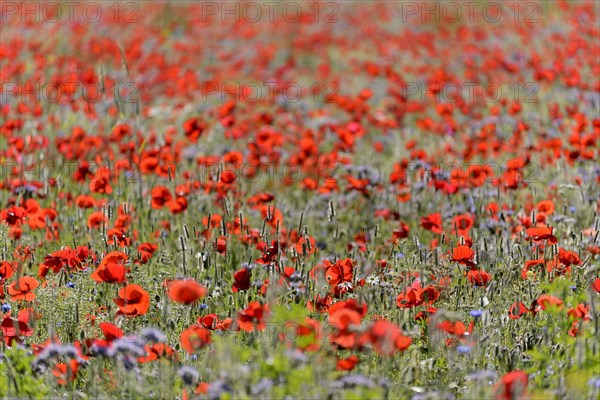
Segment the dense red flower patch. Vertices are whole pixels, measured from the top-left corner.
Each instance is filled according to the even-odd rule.
[[[599,9],[594,1],[504,3],[497,21],[483,12],[451,19],[446,4],[413,2],[305,3],[297,20],[284,13],[252,21],[244,14],[222,18],[220,2],[102,4],[100,18],[90,23],[88,14],[67,18],[51,6],[36,6],[37,17],[20,14],[27,3],[3,3],[0,48],[0,289],[2,348],[25,349],[32,355],[31,373],[52,375],[53,391],[96,388],[118,397],[122,371],[138,371],[158,391],[127,393],[130,397],[167,397],[160,386],[176,387],[180,396],[282,397],[308,388],[292,383],[310,378],[330,392],[363,387],[406,398],[415,394],[485,396],[506,399],[524,398],[531,393],[562,395],[581,386],[575,375],[590,380],[590,398],[598,394],[597,349],[590,344],[598,334],[600,231],[600,48]],[[177,378],[160,379],[143,369],[163,364],[176,367]],[[308,373],[289,378],[311,359],[315,366]],[[247,9],[249,2],[230,2],[235,14]],[[12,382],[9,396],[29,397],[17,388]],[[368,380],[367,375],[389,379],[394,385]],[[430,16],[421,15],[428,4],[438,4]],[[245,351],[222,350],[236,343]]]

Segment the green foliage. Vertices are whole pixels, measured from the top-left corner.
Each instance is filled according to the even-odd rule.
[[[25,350],[16,347],[12,347],[0,352],[0,397],[32,398],[39,399],[45,398],[49,391],[49,389],[41,378],[35,376],[32,370],[31,363],[34,357]]]

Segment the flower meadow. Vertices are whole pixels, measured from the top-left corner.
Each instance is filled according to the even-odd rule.
[[[595,1],[384,1],[0,2],[0,398],[159,399],[598,399],[600,392],[600,4]]]

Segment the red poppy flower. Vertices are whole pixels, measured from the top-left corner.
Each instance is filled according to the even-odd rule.
[[[239,312],[237,321],[239,328],[245,331],[250,332],[257,330],[261,331],[265,329],[265,320],[269,312],[269,308],[267,304],[262,305],[258,302],[250,302],[247,308]]]
[[[575,319],[580,319],[589,320],[589,315],[590,305],[583,304],[579,304],[574,308],[572,308],[568,310],[567,315],[572,318]]]
[[[85,246],[79,246],[76,250],[72,250],[68,246],[63,250],[58,251],[45,256],[44,261],[39,267],[38,275],[43,279],[51,269],[54,273],[58,273],[63,267],[67,267],[71,270],[76,269],[83,269],[84,261],[89,257],[89,249]],[[95,256],[91,258],[95,259]]]
[[[273,228],[277,228],[275,227],[279,224],[281,227],[284,223],[283,218],[283,214],[280,209],[276,208],[272,206],[261,206],[260,209],[263,219]]]
[[[407,288],[397,296],[396,303],[397,307],[402,308],[411,308],[422,304],[420,293],[420,283],[416,288],[414,284],[412,286]]]
[[[187,329],[182,332],[180,338],[182,347],[187,353],[192,354],[196,352],[211,342],[211,331],[197,324],[194,324]]]
[[[419,300],[420,304],[425,303],[428,305],[432,305],[435,301],[437,301],[440,296],[440,293],[431,283],[424,288],[419,290],[418,292]]]
[[[356,299],[350,299],[345,301],[339,301],[329,307],[327,311],[330,316],[339,310],[344,309],[349,309],[355,311],[359,314],[361,318],[365,316],[368,311],[368,307],[366,303],[360,303],[360,305]]]
[[[346,307],[335,310],[334,312],[330,312],[329,322],[332,326],[341,331],[348,330],[352,326],[359,326],[362,320],[361,315],[355,310]]]
[[[151,204],[152,208],[156,209],[160,209],[172,199],[172,196],[170,192],[166,187],[162,186],[157,186],[152,189],[151,196]]]
[[[235,293],[239,291],[244,291],[249,289],[251,284],[250,280],[251,278],[251,272],[248,268],[244,268],[234,273],[234,283],[231,290]]]
[[[331,265],[326,259],[326,265],[329,265],[326,270],[325,276],[327,281],[335,295],[338,296],[347,291],[351,290],[351,286],[345,287],[342,286],[343,283],[351,284],[352,282],[354,265],[351,259],[346,259],[342,260],[338,260],[335,264]]]
[[[512,400],[525,398],[528,381],[528,376],[524,371],[515,370],[517,371],[512,371],[504,375],[494,387],[494,393],[495,399],[502,400]]]
[[[227,249],[227,237],[225,236],[220,236],[217,240],[216,246],[216,250],[220,253],[219,254],[223,255],[226,253]]]
[[[283,332],[279,334],[279,339],[285,343],[289,348],[294,344],[298,350],[305,351],[317,351],[320,347],[320,342],[323,336],[323,330],[319,322],[319,321],[307,317],[301,322],[297,322],[287,321]]]
[[[181,280],[176,280],[170,283],[168,287],[168,295],[173,301],[184,304],[189,305],[194,303],[206,295],[207,289],[203,286],[192,279],[179,279]]]
[[[76,205],[80,208],[92,208],[96,205],[96,201],[95,200],[92,196],[86,195],[80,195],[75,199]]]
[[[437,308],[432,307],[428,307],[427,310],[418,312],[415,316],[414,319],[416,321],[422,321],[420,320],[427,322],[429,321],[429,317],[437,312]]]
[[[535,241],[548,240],[548,243],[555,244],[557,243],[557,239],[553,234],[553,227],[542,227],[540,228],[528,228],[526,231],[529,236]]]
[[[303,256],[308,255],[314,254],[317,249],[316,242],[314,238],[309,236],[301,236],[298,240],[295,246],[296,253]]]
[[[518,319],[525,314],[533,312],[525,306],[522,302],[516,302],[511,305],[511,306],[509,310],[509,317],[512,319]]]
[[[96,229],[100,228],[104,224],[108,224],[109,220],[108,219],[102,211],[96,211],[98,212],[93,212],[88,218],[87,222],[87,226],[91,229]]]
[[[559,248],[558,257],[559,261],[564,265],[568,267],[568,266],[575,265],[580,265],[582,262],[579,256],[576,252],[566,250],[562,248]]]
[[[555,208],[554,204],[552,200],[543,200],[538,203],[536,207],[538,211],[547,214],[551,214],[554,212]]]
[[[577,337],[579,333],[580,329],[584,324],[584,322],[588,320],[586,319],[576,319],[572,321],[572,325],[568,332],[567,332],[569,336],[573,337]]]
[[[307,302],[307,307],[308,311],[315,311],[321,313],[327,312],[330,307],[333,300],[330,295],[322,296],[317,294],[313,300]]]
[[[39,286],[39,282],[35,278],[26,276],[20,278],[8,287],[8,293],[11,297],[11,301],[31,301],[35,300],[36,296],[33,290]]]
[[[226,170],[222,172],[220,177],[220,181],[225,184],[228,185],[232,184],[235,180],[236,178],[236,174],[232,171]]]
[[[542,310],[546,310],[549,307],[553,307],[562,308],[563,304],[562,300],[556,297],[550,295],[544,294],[542,294],[537,300],[537,304],[541,305]]]
[[[487,286],[487,285],[491,279],[491,275],[488,273],[484,271],[478,270],[472,270],[468,272],[468,278],[469,282],[475,286]]]
[[[150,298],[147,292],[140,286],[136,284],[130,284],[120,289],[118,293],[119,297],[113,299],[114,303],[119,307],[121,313],[130,316],[144,315],[148,311],[150,303]]]
[[[4,315],[0,323],[0,330],[1,330],[6,344],[11,346],[13,341],[20,341],[19,336],[29,336],[33,335],[34,331],[29,325],[29,319],[33,312],[32,309],[23,309],[18,314],[18,318],[16,319],[11,317],[10,312]]]
[[[110,263],[101,263],[96,270],[92,273],[90,277],[95,281],[99,283],[105,282],[108,283],[121,283],[125,282],[126,278],[127,269],[123,264],[114,263],[108,262]]]
[[[113,228],[109,230],[106,235],[108,239],[106,243],[113,245],[117,244],[121,247],[126,247],[131,245],[131,238],[127,237],[124,230],[117,228]]]
[[[137,263],[144,264],[148,262],[158,247],[156,244],[150,243],[143,243],[138,246],[139,258],[140,259],[135,262]]]
[[[65,363],[57,363],[54,367],[52,373],[57,379],[57,383],[60,385],[65,385],[76,380],[78,371],[79,364],[77,359],[72,359]]]
[[[13,262],[3,261],[1,262],[0,263],[0,281],[9,279],[14,273],[17,269],[18,265],[17,262]]]
[[[187,209],[188,205],[187,200],[184,196],[179,196],[167,202],[166,204],[169,208],[170,212],[173,214],[178,214],[183,212]]]
[[[144,349],[147,355],[142,357],[138,357],[138,362],[144,363],[156,360],[161,358],[165,358],[174,361],[178,361],[178,353],[170,346],[166,344],[162,343],[155,343],[151,345],[145,345]]]
[[[600,293],[600,278],[597,278],[592,282],[591,287],[591,288],[597,292],[598,293]]]
[[[474,251],[468,246],[462,245],[453,249],[453,261],[454,261],[471,266],[475,265],[472,260],[474,255]]]
[[[183,127],[184,132],[185,136],[191,140],[195,143],[202,134],[206,128],[206,124],[202,120],[200,117],[195,117],[189,119],[184,122]]]
[[[222,321],[219,320],[216,314],[209,314],[203,317],[198,317],[197,321],[204,327],[210,330],[218,330],[223,331],[227,330],[231,327],[233,320],[230,318],[226,318]]]
[[[357,334],[357,328],[359,328],[362,321],[361,315],[355,310],[343,307],[332,312],[330,311],[329,324],[336,329],[335,333],[329,336],[330,342],[342,348],[348,349],[355,347],[358,343],[359,338]]]
[[[421,218],[421,224],[424,229],[429,230],[440,235],[443,231],[442,224],[442,218],[440,213],[435,213]]]
[[[100,264],[104,264],[113,263],[123,264],[127,262],[128,258],[127,254],[124,253],[120,251],[114,251],[106,254],[103,258]]]
[[[436,327],[437,329],[451,335],[460,336],[464,335],[466,331],[465,325],[460,321],[450,322],[452,321],[444,321],[437,324]]]
[[[336,370],[343,371],[349,371],[353,370],[355,366],[359,363],[359,359],[357,355],[352,355],[344,359],[339,359],[336,364]]]
[[[255,261],[260,264],[269,264],[275,261],[277,256],[279,252],[279,244],[277,241],[273,240],[270,245],[267,243],[262,241],[257,244],[256,248],[262,252],[262,257]]]
[[[108,194],[112,194],[112,188],[110,185],[110,171],[107,167],[102,167],[97,170],[92,179],[90,183],[90,190],[95,193]]]
[[[10,226],[20,226],[24,221],[26,217],[27,213],[25,209],[17,206],[14,206],[7,209],[0,210],[0,221],[4,221]]]
[[[397,350],[406,350],[410,345],[413,340],[409,337],[403,335],[399,327],[384,319],[380,319],[375,322],[363,336],[363,341],[370,343],[378,354],[387,355],[392,355]]]
[[[108,322],[103,322],[99,324],[99,327],[102,331],[106,341],[109,343],[115,340],[124,336],[123,331],[119,328],[113,324]]]
[[[474,219],[471,215],[467,214],[462,214],[454,217],[452,229],[457,231],[457,236],[467,236],[474,223]]]
[[[525,262],[524,267],[521,271],[521,275],[522,279],[526,279],[529,277],[530,271],[535,277],[535,273],[530,269],[538,267],[543,267],[544,265],[544,260],[542,259],[536,259],[534,260],[529,260]]]
[[[401,222],[399,228],[394,230],[392,233],[392,240],[395,241],[401,239],[407,238],[409,236],[410,228],[407,223]]]

